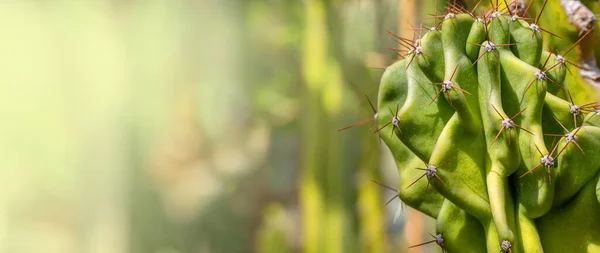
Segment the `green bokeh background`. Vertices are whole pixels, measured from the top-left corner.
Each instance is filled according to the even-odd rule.
[[[435,9],[436,1],[400,0],[6,0],[0,2],[0,253],[131,253],[344,252],[408,252],[406,236],[414,236],[418,242],[428,240],[435,223],[425,219],[424,230],[407,230],[406,206],[395,223],[397,200],[385,208],[384,203],[395,194],[370,182],[375,179],[396,187],[399,177],[389,151],[369,132],[369,124],[340,133],[337,129],[373,116],[364,95],[375,101],[381,69],[398,59],[395,53],[385,48],[398,46],[385,32],[409,29],[401,11],[414,13],[413,25]],[[434,244],[409,252],[433,252],[439,250]],[[408,2],[417,2],[416,9],[407,10]]]

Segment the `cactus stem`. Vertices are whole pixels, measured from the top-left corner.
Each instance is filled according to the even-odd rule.
[[[588,112],[593,112],[598,105],[598,102],[594,102],[586,104],[579,106],[575,104],[569,91],[567,91],[571,104],[570,103],[569,111],[573,116],[574,122],[574,126],[577,126],[577,116],[581,114],[583,112],[581,111]],[[563,128],[564,130],[564,125]]]
[[[495,48],[495,44],[493,47],[493,50],[491,47],[493,46],[490,46],[486,47],[486,51],[482,54],[473,62],[472,66],[475,66],[479,60],[489,52],[493,52],[497,59],[499,59],[499,57],[495,51],[494,53]],[[478,46],[482,46],[482,45],[474,43],[470,43]],[[490,47],[491,51],[487,49]],[[487,45],[489,45],[488,43]]]
[[[398,103],[395,114],[390,107],[389,109],[390,109],[391,116],[392,114],[393,116],[392,120],[384,125],[380,128],[376,130],[373,134],[374,134],[379,132],[386,127],[391,124],[396,128],[399,130],[400,134],[402,134],[402,132],[399,126],[400,120],[399,116],[398,115],[399,109],[399,105]],[[394,132],[392,129],[391,136],[393,137]]]
[[[555,54],[555,60],[557,63],[550,68],[553,68],[559,65],[559,69],[562,67],[566,67],[566,63],[568,62],[565,57],[564,56],[559,54],[558,51],[553,49],[552,51],[551,49],[551,53]],[[567,67],[567,70],[572,76],[572,72]],[[574,64],[570,62],[569,62],[570,64]],[[575,66],[579,67],[576,65],[575,65]]]
[[[401,38],[405,40],[406,44],[408,41],[413,42],[413,45],[411,45],[412,49],[411,49],[407,52],[407,56],[408,54],[412,54],[410,60],[405,69],[406,70],[408,69],[415,58],[421,55],[425,57],[430,58],[424,51],[423,53],[423,48],[420,39],[412,40],[410,40],[391,34],[397,38]],[[421,37],[421,31],[419,31],[419,38]]]
[[[502,120],[501,123],[502,127],[499,132],[495,137],[490,145],[490,146],[494,144],[504,129],[508,130],[507,131],[508,137],[508,145],[510,145],[510,131],[515,127],[528,133],[533,135],[533,133],[528,130],[525,129],[520,126],[516,125],[513,120],[525,111],[528,108],[525,108],[520,111],[511,118],[504,118],[500,112],[498,111],[496,107],[492,105],[492,107],[496,113],[500,116]]]
[[[558,122],[561,127],[566,133],[565,136],[564,134],[566,145],[559,151],[559,155],[560,154],[565,150],[569,143],[571,143],[575,144],[582,153],[585,153],[581,147],[577,142],[577,133],[583,128],[581,127],[585,124],[585,120],[580,127],[578,127],[573,131],[572,132],[568,130],[567,129],[555,116],[554,119]],[[550,134],[546,134],[549,136],[561,137],[564,135]]]
[[[472,66],[474,66],[483,56],[489,52],[492,52],[499,61],[499,56],[496,51],[497,47],[512,46],[517,44],[497,44],[493,43],[494,40],[492,37],[491,40],[484,44],[480,44],[471,42],[467,42],[467,43],[481,47],[483,46],[484,47],[486,51],[482,54],[473,62]],[[487,34],[487,30],[486,28],[486,32]],[[493,33],[492,36],[493,37]]]
[[[558,52],[553,50],[552,53],[554,53],[556,55],[555,59],[557,62],[556,64],[551,67],[552,68],[553,68],[558,65],[561,67],[566,67],[566,63],[568,63],[578,68],[580,68],[580,66],[570,61],[566,60],[565,56],[569,53],[570,49],[563,55],[560,55]],[[572,73],[568,67],[567,70],[572,76]],[[576,42],[571,48],[577,44],[579,42]]]
[[[550,167],[554,166],[554,162],[556,158],[564,151],[564,147],[556,156],[556,157],[552,157],[552,155],[556,149],[558,145],[556,144],[555,146],[556,137],[553,142],[551,152],[550,150],[549,154],[543,155],[539,148],[535,145],[536,149],[541,156],[542,156],[539,163],[518,178],[522,178],[528,174],[532,172],[539,167],[543,165],[543,166],[547,167],[549,180],[549,184],[552,184],[551,176],[550,171]]]
[[[578,149],[583,153],[585,153],[581,147],[577,142],[577,137],[576,135],[580,128],[579,127],[576,131],[568,133],[565,136],[565,140],[567,144],[571,143],[575,144]],[[565,147],[566,149],[566,144]]]
[[[409,66],[410,66],[413,61],[415,57],[415,54],[412,54],[410,59],[409,62],[405,68],[405,70],[407,70]]]
[[[557,66],[559,64],[556,64],[547,69],[545,69],[546,66],[551,55],[550,53],[539,72],[534,73],[534,79],[530,82],[525,90],[526,93],[535,81],[542,81],[546,80],[549,81],[560,89],[564,90],[560,85],[553,80],[548,77],[547,72]]]
[[[425,161],[426,168],[414,168],[416,169],[425,171],[425,173],[418,178],[412,183],[408,186],[407,185],[407,189],[413,185],[425,176],[427,176],[428,182],[426,189],[427,192],[430,182],[430,180],[435,177],[436,178],[443,184],[445,185],[445,183],[437,174],[437,169],[438,169],[444,166],[450,162],[450,160],[449,160],[438,166],[435,166],[428,164]]]
[[[422,55],[426,57],[430,58],[428,55],[423,52],[423,47],[420,45],[417,46],[413,49],[415,50],[409,50],[408,54],[412,54],[411,57],[411,58],[405,69],[406,70],[408,69],[415,58],[421,55]]]
[[[533,85],[534,82],[538,81],[538,80],[537,76],[538,78],[539,74],[541,74],[540,72],[536,72],[535,75],[536,78],[534,78],[533,79],[529,84],[525,90],[524,92],[527,92],[529,88]]]
[[[437,86],[441,86],[440,90],[432,100],[429,104],[430,105],[437,99],[442,92],[444,92],[448,94],[452,90],[458,90],[464,93],[471,95],[469,92],[454,85],[452,81],[456,72],[458,68],[458,65],[457,65],[451,76],[449,80],[446,80],[441,83],[431,83],[431,85]],[[450,99],[449,101],[452,106],[452,102]]]

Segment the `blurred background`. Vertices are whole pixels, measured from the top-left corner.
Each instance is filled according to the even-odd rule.
[[[369,130],[369,124],[343,131],[337,129],[373,117],[365,95],[376,101],[381,70],[399,57],[386,47],[398,47],[386,31],[412,38],[409,23],[418,24],[428,13],[435,13],[436,1],[402,0],[35,0],[5,0],[0,5],[0,207],[0,253],[131,253],[328,252],[408,252],[408,246],[429,240],[428,232],[434,232],[434,222],[407,207],[401,209],[397,199],[385,207],[385,203],[396,194],[370,181],[376,179],[395,188],[399,179],[389,152]],[[435,252],[441,250],[431,245],[410,252]]]

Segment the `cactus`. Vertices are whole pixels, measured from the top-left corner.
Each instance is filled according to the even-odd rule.
[[[547,1],[535,6],[539,10],[534,18],[524,18],[526,10],[519,13],[505,2],[497,2],[479,15],[453,4],[433,27],[417,29],[418,39],[412,40],[394,35],[394,39],[407,50],[404,58],[387,67],[381,79],[374,119],[376,126],[374,130],[392,151],[401,179],[397,193],[404,203],[436,219],[437,225],[431,241],[414,246],[435,243],[446,252],[600,252],[600,105],[589,98],[590,94],[580,94],[582,82],[568,82],[575,71],[569,64],[567,55],[591,32],[581,34],[562,55],[550,51],[545,43],[548,38],[558,36],[539,23]]]

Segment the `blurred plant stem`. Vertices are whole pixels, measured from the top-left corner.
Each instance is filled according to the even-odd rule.
[[[376,147],[372,144],[365,151],[359,172],[351,166],[356,159],[349,149],[342,145],[347,139],[353,144],[364,142],[373,144],[373,136],[358,137],[350,132],[339,133],[335,131],[342,115],[343,103],[346,99],[344,95],[353,93],[345,92],[344,79],[351,75],[348,69],[357,65],[348,62],[343,53],[340,26],[343,25],[339,11],[339,2],[308,0],[304,2],[305,24],[302,46],[303,77],[305,82],[302,130],[303,142],[303,169],[301,173],[300,191],[303,225],[303,252],[309,253],[326,252],[382,252],[384,235],[383,230],[384,225],[379,189],[367,183],[376,173]],[[353,89],[354,94],[361,93]]]
[[[300,195],[303,223],[303,251],[307,253],[330,252],[345,252],[343,239],[350,239],[342,235],[349,229],[344,227],[350,219],[349,210],[344,208],[341,199],[344,192],[341,188],[348,184],[339,181],[339,151],[337,139],[339,135],[331,134],[329,122],[337,118],[340,106],[341,86],[341,80],[338,63],[329,56],[327,48],[326,10],[320,1],[306,0],[305,5],[305,24],[302,55],[303,61],[303,76],[306,84],[305,97],[303,131],[303,170],[301,174]]]
[[[371,180],[380,178],[380,174],[378,168],[379,149],[372,135],[367,135],[363,138],[366,144],[365,151],[361,158],[361,162],[359,170],[358,183],[360,186],[358,190],[358,203],[359,215],[361,252],[366,253],[375,253],[386,251],[385,234],[386,221],[384,213],[385,206],[383,206],[381,197],[382,189],[377,185],[371,182]]]
[[[257,243],[258,245],[258,252],[265,253],[290,253],[291,251],[289,246],[290,242],[286,236],[286,232],[289,219],[283,206],[277,203],[273,203],[266,207],[265,210],[262,224],[258,231]]]

